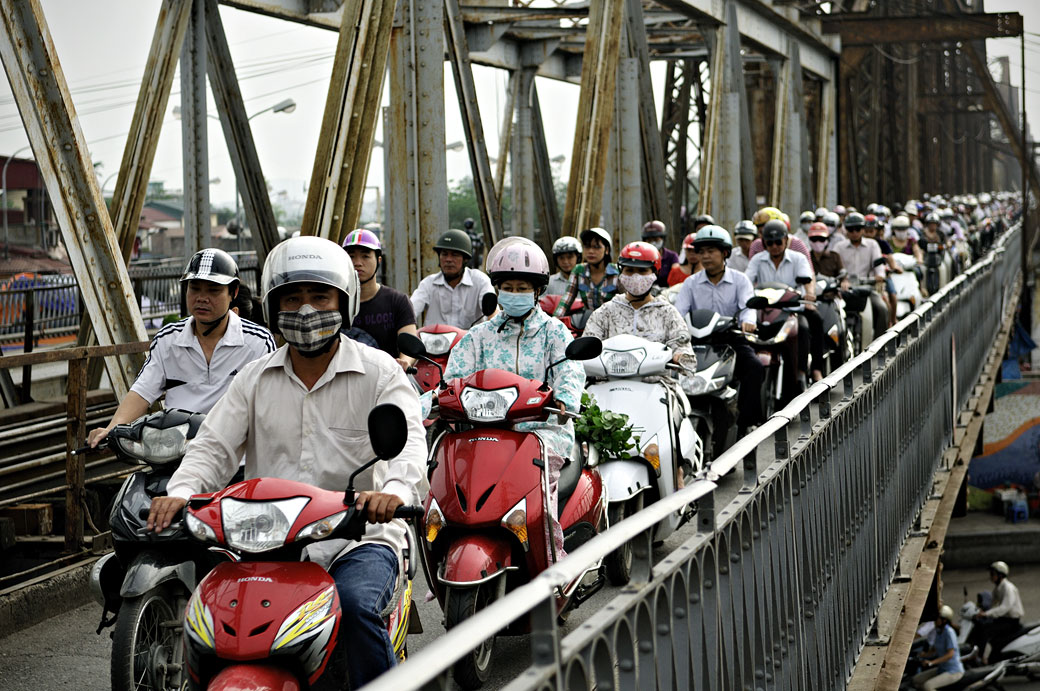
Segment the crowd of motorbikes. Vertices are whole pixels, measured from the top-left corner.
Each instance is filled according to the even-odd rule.
[[[123,461],[147,466],[129,476],[113,502],[110,519],[115,550],[95,565],[92,581],[104,610],[98,631],[113,624],[112,689],[223,689],[254,680],[259,688],[308,688],[321,677],[341,631],[336,586],[324,568],[300,559],[308,544],[327,539],[356,539],[364,533],[364,519],[353,507],[353,486],[334,492],[287,480],[256,479],[235,483],[220,492],[192,497],[181,519],[157,535],[144,529],[152,497],[160,496],[204,416],[169,409],[114,428],[106,444]],[[408,633],[422,630],[412,607],[412,582],[421,563],[430,591],[442,608],[448,630],[552,566],[553,545],[547,528],[548,464],[536,434],[515,429],[514,423],[582,415],[555,407],[550,385],[501,370],[484,370],[460,379],[443,379],[450,352],[466,331],[433,323],[399,339],[400,352],[417,359],[410,375],[418,392],[437,391],[436,403],[427,416],[429,494],[423,507],[402,507],[397,513],[411,524],[404,570],[384,618],[396,653],[405,658]],[[593,444],[578,442],[559,475],[557,512],[567,553],[660,498],[675,493],[737,440],[737,406],[734,343],[751,343],[766,371],[761,395],[767,417],[791,398],[782,383],[793,364],[786,343],[797,338],[804,302],[796,286],[763,283],[747,306],[758,311],[758,329],[743,334],[737,319],[701,309],[687,315],[696,364],[674,364],[669,347],[628,334],[602,340],[579,336],[587,314],[578,300],[563,319],[577,337],[566,350],[567,359],[584,362],[588,392],[601,408],[626,415],[633,432],[632,449],[622,454],[604,454]],[[838,277],[817,276],[816,293],[825,336],[824,364],[815,368],[830,373],[865,347],[889,325],[872,323],[869,296],[874,286],[849,284]],[[989,245],[980,228],[943,247],[927,245],[923,267],[910,254],[897,257],[903,273],[892,273],[901,318],[961,271]],[[562,618],[608,582],[622,586],[631,579],[632,545],[628,544],[557,592],[557,612]],[[407,434],[400,410],[381,406],[370,413],[369,434],[378,460],[396,456]],[[478,688],[491,672],[493,637],[455,664],[454,679],[464,689]],[[1040,660],[1039,626],[1007,646],[1006,651]],[[692,517],[693,506],[658,523],[651,538],[662,542]],[[551,314],[559,298],[542,299],[541,308]],[[522,622],[500,633],[524,634]]]

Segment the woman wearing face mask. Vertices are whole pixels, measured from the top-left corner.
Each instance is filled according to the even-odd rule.
[[[658,220],[653,220],[646,223],[642,230],[642,240],[654,246],[661,255],[661,266],[657,273],[657,285],[664,287],[671,284],[669,280],[672,268],[680,263],[680,258],[677,253],[665,247],[666,227],[664,223]]]
[[[682,247],[684,255],[682,263],[673,265],[669,273],[667,283],[669,287],[683,282],[690,276],[698,271],[702,268],[699,257],[694,247],[694,240],[697,233],[689,233],[684,240]]]
[[[891,223],[892,235],[887,239],[895,253],[902,253],[914,256],[918,264],[923,264],[923,254],[920,248],[914,239],[910,234],[910,229],[911,223],[909,218],[903,214],[894,218]]]
[[[464,377],[484,369],[495,368],[510,371],[529,379],[544,380],[549,364],[564,360],[551,370],[549,381],[557,406],[572,412],[578,412],[584,383],[584,369],[579,362],[565,360],[565,351],[573,337],[562,322],[547,315],[537,305],[539,295],[544,291],[549,279],[549,264],[542,250],[532,241],[519,237],[510,237],[498,242],[487,254],[487,272],[498,293],[499,312],[487,321],[472,327],[453,349],[444,375],[446,379]],[[563,534],[557,519],[557,488],[560,471],[574,444],[574,431],[571,421],[517,422],[515,429],[535,432],[543,444],[549,466],[553,540],[558,560],[563,554]]]
[[[811,257],[813,268],[816,274],[837,278],[842,277],[846,273],[842,258],[837,252],[828,250],[830,232],[828,227],[823,222],[815,222],[810,225],[807,235],[811,249]]]
[[[673,352],[673,361],[678,363],[683,356],[693,357],[689,331],[678,311],[673,305],[662,299],[656,299],[650,295],[661,260],[657,249],[645,242],[633,242],[622,248],[618,263],[621,268],[620,282],[625,296],[611,301],[599,308],[590,316],[583,335],[604,339],[621,334],[631,334],[667,345]]]

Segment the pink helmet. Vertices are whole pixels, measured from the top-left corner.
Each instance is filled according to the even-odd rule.
[[[370,249],[375,251],[377,256],[381,256],[381,243],[377,236],[370,230],[358,228],[348,233],[342,243],[342,247],[346,250],[350,247],[361,247]]]
[[[549,263],[542,249],[532,241],[524,237],[514,236],[505,238],[497,243],[489,250],[486,261],[486,269],[493,285],[497,286],[506,280],[517,279],[530,281],[536,289],[547,285],[550,272]]]

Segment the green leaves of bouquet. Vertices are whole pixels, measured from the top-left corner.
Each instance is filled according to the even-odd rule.
[[[575,430],[578,441],[587,442],[596,448],[602,455],[616,457],[629,455],[629,450],[635,448],[639,441],[633,434],[633,428],[627,415],[601,409],[592,395],[585,391],[581,398],[582,416],[575,420]]]

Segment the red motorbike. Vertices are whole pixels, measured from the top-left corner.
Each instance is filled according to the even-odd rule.
[[[544,449],[535,433],[513,429],[514,422],[545,421],[551,414],[577,416],[552,407],[553,391],[546,382],[533,381],[504,370],[488,369],[444,383],[438,394],[439,418],[447,429],[435,440],[429,468],[431,490],[425,504],[425,516],[420,528],[424,565],[431,588],[444,611],[446,628],[450,629],[551,566],[547,508],[548,466]],[[595,458],[587,459],[578,444],[562,469],[558,485],[558,517],[564,532],[566,552],[573,550],[606,528],[606,498]],[[465,689],[477,689],[488,677],[494,636],[454,665],[454,680]],[[591,596],[604,583],[598,564],[559,592],[556,604],[560,614]],[[598,356],[603,344],[596,338],[578,338],[567,347],[567,360],[587,360]],[[398,340],[401,351],[414,358],[425,357],[421,341],[403,333]],[[527,622],[507,628],[502,634],[526,634]]]
[[[418,330],[418,336],[425,346],[428,356],[432,362],[420,360],[415,363],[413,376],[420,393],[424,393],[433,389],[440,380],[439,371],[443,370],[447,365],[451,350],[467,332],[460,328],[443,324],[434,324],[425,326]]]
[[[371,410],[368,420],[369,435],[377,457],[352,474],[345,492],[323,490],[304,483],[274,478],[260,478],[238,483],[216,493],[195,495],[188,501],[184,525],[197,540],[233,551],[241,561],[220,564],[206,575],[189,599],[183,625],[189,689],[216,691],[291,691],[310,688],[324,673],[339,636],[352,634],[340,629],[341,609],[333,577],[319,564],[300,560],[304,547],[325,539],[359,540],[365,532],[365,515],[354,508],[356,497],[353,487],[355,476],[381,459],[398,456],[408,436],[404,413],[395,406],[383,404]],[[405,552],[406,575],[399,580],[392,611],[384,617],[398,656],[403,659],[411,609],[411,586],[414,570],[413,548]],[[422,516],[422,507],[400,507],[394,516],[414,519]]]
[[[582,299],[579,297],[574,300],[570,308],[564,316],[559,318],[567,327],[575,338],[579,337],[583,330],[588,317]],[[539,305],[542,310],[551,316],[558,306],[563,296],[561,295],[543,295],[539,300]]]

